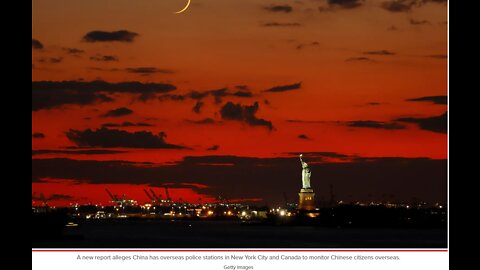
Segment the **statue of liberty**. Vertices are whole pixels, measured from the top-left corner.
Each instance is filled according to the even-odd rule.
[[[302,188],[305,189],[311,189],[310,182],[311,171],[307,163],[302,160],[302,154],[299,155],[302,168]]]

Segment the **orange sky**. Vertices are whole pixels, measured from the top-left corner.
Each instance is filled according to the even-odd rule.
[[[137,131],[166,132],[166,143],[184,146],[190,149],[144,149],[140,147],[117,147],[122,153],[92,155],[51,153],[33,155],[32,159],[65,158],[79,160],[150,162],[161,164],[180,161],[186,156],[234,156],[272,158],[285,156],[289,152],[332,152],[364,157],[389,157],[447,159],[447,133],[416,122],[398,120],[404,118],[424,119],[439,116],[447,111],[447,106],[429,101],[406,101],[414,98],[447,96],[447,1],[399,1],[403,6],[398,10],[385,6],[386,1],[334,0],[316,1],[194,0],[187,11],[177,15],[172,13],[182,8],[186,1],[178,0],[94,0],[77,1],[45,0],[32,2],[32,38],[42,43],[40,48],[32,48],[32,81],[77,81],[86,82],[101,80],[110,83],[133,81],[172,84],[177,89],[167,94],[187,96],[192,91],[204,92],[224,88],[230,93],[240,90],[235,86],[244,85],[253,97],[224,96],[219,103],[210,95],[198,101],[187,97],[182,101],[154,98],[143,101],[128,93],[108,93],[112,101],[105,102],[97,101],[82,105],[66,104],[32,110],[32,133],[42,133],[45,138],[32,138],[32,150],[63,150],[70,146],[80,146],[65,136],[68,130],[96,130],[106,123],[147,123],[152,126],[122,127],[109,128],[133,132]],[[105,184],[92,184],[85,178],[76,190],[64,182],[54,183],[31,182],[33,191],[47,195],[64,194],[76,197],[77,201],[107,203]],[[273,130],[264,125],[254,125],[247,120],[226,119],[220,112],[227,102],[249,106],[257,102],[259,107],[253,117],[272,122]],[[112,32],[124,30],[137,34],[132,41],[118,40],[87,42],[83,37],[92,31]],[[122,107],[130,109],[133,113],[118,117],[105,117],[106,112]],[[293,85],[300,82],[299,88],[278,92],[264,92],[272,87]],[[177,193],[195,201],[194,190],[178,188]],[[131,185],[130,197],[139,197],[144,186]],[[373,121],[380,126],[357,127],[352,121]],[[216,123],[205,125],[192,123],[187,120],[200,120],[211,117]],[[133,73],[128,70],[154,67],[159,72]],[[120,194],[126,184],[110,183],[110,188]],[[191,110],[197,101],[204,102],[198,114]],[[61,205],[70,203],[60,199],[54,203]],[[67,52],[66,48],[82,50],[76,53]],[[214,197],[207,189],[202,196]],[[101,61],[106,55],[115,61]],[[258,196],[246,192],[245,198]],[[402,128],[387,128],[393,123]],[[206,149],[218,145],[215,151]],[[167,180],[159,179],[159,185]]]

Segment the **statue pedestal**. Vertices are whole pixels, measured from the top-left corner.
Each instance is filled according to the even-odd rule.
[[[298,209],[301,210],[314,210],[315,208],[315,201],[314,196],[315,198],[315,192],[314,194],[313,189],[303,189],[303,187],[300,191],[299,196],[299,200]]]

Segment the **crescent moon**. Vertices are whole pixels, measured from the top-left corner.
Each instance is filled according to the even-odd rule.
[[[187,10],[190,4],[191,0],[188,0],[188,1],[185,7],[182,9],[176,12],[173,13],[178,14],[179,14]]]

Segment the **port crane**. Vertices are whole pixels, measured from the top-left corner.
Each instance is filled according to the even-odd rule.
[[[161,195],[157,196],[157,194],[153,191],[154,190],[150,188],[151,195],[152,195],[154,199],[158,202],[159,202],[163,201],[161,199]]]
[[[168,187],[165,186],[164,189],[165,187],[165,191],[167,199],[168,202],[172,202],[171,198],[169,194]]]
[[[108,189],[105,189],[112,201],[120,206],[124,206],[135,205],[137,204],[137,202],[133,200],[127,198],[125,194],[124,193],[120,199],[116,194],[112,194]]]
[[[148,198],[151,200],[152,204],[155,204],[156,202],[156,201],[149,193],[145,188],[144,191]]]

